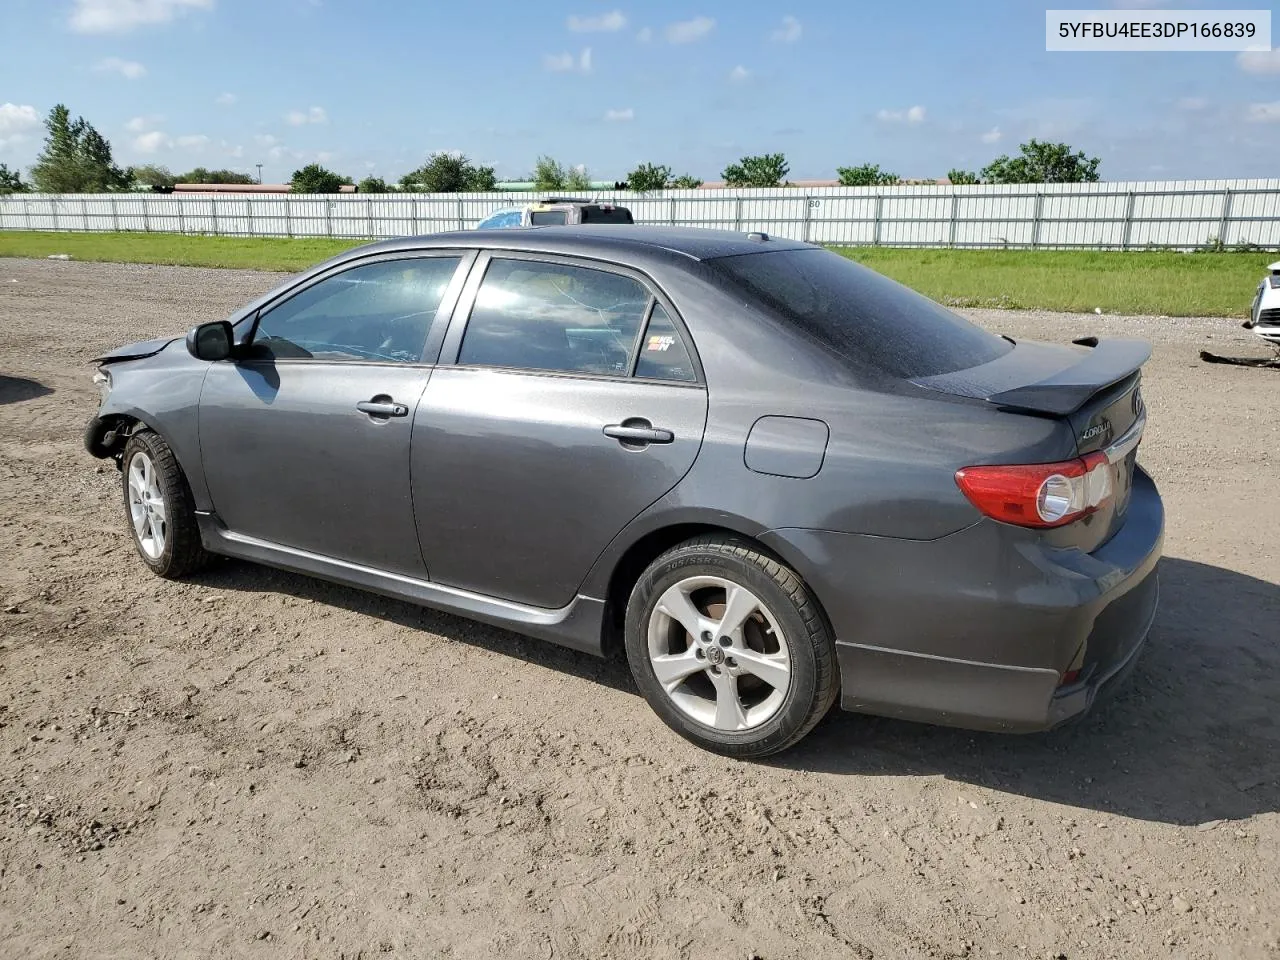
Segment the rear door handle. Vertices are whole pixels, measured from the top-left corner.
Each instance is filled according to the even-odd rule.
[[[674,441],[673,431],[661,428],[654,428],[650,422],[642,418],[629,418],[622,423],[606,425],[603,429],[604,435],[620,441],[625,445],[669,444]]]
[[[372,417],[384,418],[397,417],[404,417],[408,415],[408,406],[389,400],[374,400],[357,402],[356,406],[358,410]]]

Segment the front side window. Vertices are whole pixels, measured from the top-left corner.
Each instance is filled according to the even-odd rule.
[[[605,271],[556,263],[496,258],[489,265],[476,296],[458,356],[458,363],[626,377],[639,328],[650,303],[647,288],[632,278]]]
[[[460,260],[457,256],[383,261],[359,266],[324,279],[261,315],[253,341],[253,357],[260,359],[370,360],[412,363],[420,362],[428,331]]]
[[[537,211],[531,212],[530,219],[531,225],[565,225],[567,222],[567,211],[563,209],[557,210]]]

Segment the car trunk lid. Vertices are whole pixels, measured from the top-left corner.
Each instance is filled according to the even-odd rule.
[[[1014,414],[1052,418],[1065,422],[1073,432],[1078,456],[1103,451],[1110,465],[1113,496],[1102,508],[1065,527],[1045,532],[1054,542],[1091,551],[1104,543],[1122,525],[1130,497],[1138,447],[1147,420],[1140,390],[1140,368],[1151,355],[1150,345],[1142,341],[1084,339],[1067,346],[1023,340],[997,359],[969,369],[913,380],[916,385],[949,394],[981,400]]]

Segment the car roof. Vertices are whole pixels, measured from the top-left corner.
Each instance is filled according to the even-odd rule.
[[[371,253],[441,247],[467,247],[517,249],[521,251],[588,255],[635,254],[646,249],[678,254],[699,261],[734,255],[793,249],[812,249],[812,245],[759,233],[720,231],[686,227],[634,225],[589,224],[583,225],[522,227],[493,232],[461,231],[391,239],[355,249],[350,253],[367,255]]]

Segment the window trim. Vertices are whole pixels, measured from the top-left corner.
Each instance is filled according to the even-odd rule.
[[[629,382],[699,388],[705,387],[704,372],[696,347],[682,316],[665,293],[652,278],[635,268],[604,260],[518,250],[490,248],[479,251],[479,256],[471,266],[469,276],[454,309],[439,355],[438,365],[454,367],[461,370],[487,370],[541,376],[553,376],[614,382]],[[521,260],[570,266],[623,276],[638,282],[650,295],[639,329],[626,375],[600,374],[580,371],[458,363],[458,358],[479,290],[492,260]],[[693,364],[695,379],[690,381],[635,376],[640,341],[647,329],[655,303],[661,303],[681,338]]]
[[[283,364],[354,364],[395,367],[429,367],[437,364],[441,345],[478,252],[474,249],[441,248],[396,251],[344,261],[284,291],[253,312],[248,332],[236,345],[243,351],[252,346],[263,317],[307,290],[340,274],[371,265],[405,260],[454,259],[458,261],[435,313],[428,324],[418,361],[406,362],[358,358],[349,360],[330,358],[255,358],[246,356],[236,361],[251,366]]]

